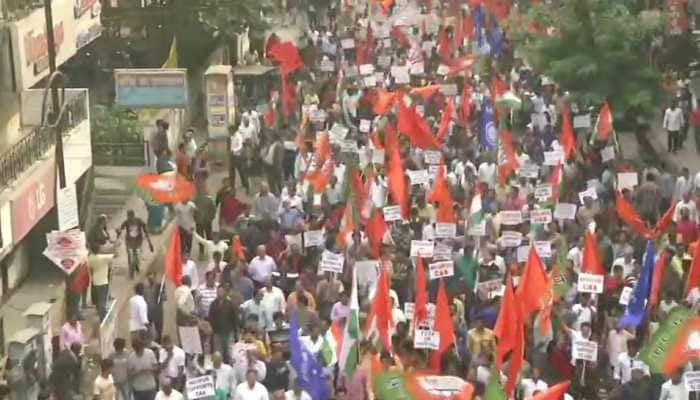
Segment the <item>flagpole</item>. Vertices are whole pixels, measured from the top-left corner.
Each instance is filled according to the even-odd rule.
[[[159,294],[157,300],[157,304],[160,304],[162,295],[164,290],[165,278],[165,274],[163,274],[160,285]]]

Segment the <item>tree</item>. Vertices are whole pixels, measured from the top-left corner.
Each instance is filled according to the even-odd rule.
[[[562,0],[559,8],[537,4],[525,12],[524,19],[517,25],[511,24],[512,37],[523,50],[529,62],[568,91],[586,103],[602,104],[607,98],[616,114],[623,114],[629,121],[650,111],[659,93],[660,76],[649,63],[648,53],[653,36],[661,31],[661,21],[652,14],[642,12],[635,14],[620,0]]]

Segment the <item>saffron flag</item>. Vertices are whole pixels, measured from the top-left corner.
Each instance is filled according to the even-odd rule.
[[[513,328],[518,320],[519,306],[516,302],[516,298],[513,289],[511,277],[509,273],[506,277],[506,285],[496,323],[494,329],[494,333],[498,339],[495,362],[497,367],[500,368],[506,355],[514,349],[516,338],[516,332]]]
[[[373,328],[377,330],[382,344],[385,350],[390,351],[392,350],[391,342],[390,331],[394,324],[392,314],[392,310],[390,294],[390,285],[387,268],[383,266],[377,283],[377,287],[371,305],[370,311],[366,321],[369,325],[365,328]]]
[[[510,133],[507,129],[502,129],[500,139],[499,137],[498,158],[498,179],[501,186],[505,184],[507,177],[519,167],[519,166],[512,141]]]
[[[677,203],[673,203],[667,210],[659,220],[655,226],[653,230],[654,236],[659,236],[665,232],[673,218],[674,213],[675,209]]]
[[[170,281],[175,287],[179,287],[182,282],[183,270],[183,266],[180,235],[179,228],[172,229],[174,230],[165,255],[165,260],[164,273]]]
[[[564,149],[565,159],[569,160],[574,155],[576,143],[576,139],[574,135],[574,131],[572,125],[570,112],[567,106],[563,106],[562,113],[562,123],[561,138],[560,138],[563,149]]]
[[[597,120],[591,141],[598,140],[603,141],[607,141],[610,137],[613,132],[613,127],[612,114],[608,102],[606,101],[601,108],[599,112]]]
[[[644,261],[639,278],[636,283],[631,298],[624,314],[617,324],[621,327],[633,326],[635,327],[639,326],[644,318],[646,310],[646,305],[651,288],[654,264],[655,262],[655,250],[650,239],[647,244]]]
[[[649,306],[652,307],[658,304],[659,297],[659,293],[661,286],[663,278],[663,274],[668,261],[668,257],[669,255],[667,251],[662,251],[654,267],[651,290],[649,300]]]
[[[626,200],[622,192],[618,191],[616,194],[616,198],[615,205],[617,213],[624,222],[631,226],[641,235],[647,238],[651,233],[642,219],[631,204]]]
[[[440,147],[435,137],[430,130],[430,128],[426,122],[418,113],[414,107],[407,107],[403,101],[399,101],[399,111],[397,117],[397,127],[400,133],[407,135],[413,145],[422,149],[435,149]]]
[[[394,131],[391,125],[387,125],[386,132],[386,154],[388,157],[388,171],[389,191],[395,204],[400,205],[403,219],[409,219],[409,204],[408,189],[404,170],[403,161],[401,157],[398,140]]]
[[[416,268],[415,290],[414,315],[414,320],[416,326],[426,319],[428,315],[427,305],[428,301],[427,285],[423,260],[419,255]]]
[[[268,57],[280,65],[280,73],[284,76],[298,69],[303,67],[303,62],[297,48],[293,43],[288,41],[289,42],[278,43],[272,44],[268,51]]]
[[[544,266],[537,252],[533,245],[530,249],[527,261],[516,292],[517,297],[522,308],[523,315],[523,319],[527,319],[532,312],[542,309],[546,303],[550,288],[549,279],[545,271]]]
[[[445,104],[445,107],[442,113],[438,130],[437,135],[437,140],[440,146],[444,145],[450,123],[452,119],[452,115],[454,111],[454,102],[452,98],[448,98]]]
[[[441,278],[440,280],[436,303],[434,329],[439,335],[440,341],[438,350],[431,353],[431,366],[433,370],[440,371],[440,362],[442,354],[450,348],[455,342],[454,328],[448,299],[445,287],[444,279]]]
[[[688,276],[685,291],[686,296],[688,292],[700,284],[700,244],[696,244],[690,269]]]
[[[387,229],[382,211],[379,209],[374,209],[371,217],[367,223],[365,229],[368,238],[370,242],[372,254],[375,259],[380,258],[382,241],[385,233]]]
[[[694,314],[689,308],[681,307],[677,307],[672,309],[666,319],[662,321],[660,326],[647,342],[645,346],[639,351],[639,358],[648,365],[651,372],[656,373],[664,373],[664,366],[672,352],[673,345],[677,342],[682,331]]]
[[[583,272],[592,274],[605,275],[605,271],[599,256],[597,246],[596,240],[593,233],[588,228],[585,235],[584,246],[582,261],[582,268]]]

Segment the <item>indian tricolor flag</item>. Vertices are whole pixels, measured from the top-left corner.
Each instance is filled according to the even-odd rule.
[[[350,301],[350,310],[345,325],[340,353],[339,360],[339,367],[341,372],[345,373],[348,378],[351,378],[359,363],[359,349],[360,337],[359,312],[358,289],[356,271],[353,271],[352,286]]]
[[[482,202],[480,193],[476,193],[472,199],[471,203],[469,216],[468,221],[468,234],[475,236],[481,236],[485,235],[485,219],[484,212],[482,208]]]
[[[683,307],[677,307],[672,310],[667,318],[640,352],[639,356],[649,367],[652,372],[670,375],[683,366],[691,359],[700,357],[700,317],[694,315],[690,309]]]

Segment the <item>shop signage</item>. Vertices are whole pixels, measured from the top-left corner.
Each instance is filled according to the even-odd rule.
[[[32,66],[34,75],[38,75],[49,67],[48,52],[48,46],[46,34],[46,30],[36,30],[32,29],[24,34],[23,43],[25,54],[25,66]],[[61,46],[64,42],[65,35],[63,22],[60,22],[54,26],[54,39],[56,52],[58,53]]]
[[[147,108],[185,108],[188,104],[188,99],[186,69],[115,69],[115,86],[116,92],[115,103],[124,107]]]
[[[55,184],[56,180],[53,159],[50,159],[43,162],[36,172],[32,174],[33,179],[16,190],[17,195],[12,199],[12,214],[13,242],[17,243],[23,239],[31,230],[53,207],[55,203]]]

